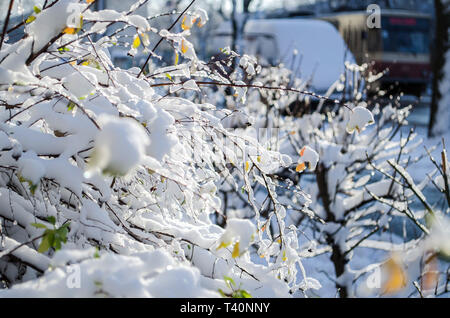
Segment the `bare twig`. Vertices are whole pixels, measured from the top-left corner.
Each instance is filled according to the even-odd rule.
[[[9,21],[13,5],[14,1],[15,0],[10,0],[10,1],[6,18],[4,24],[1,38],[0,45],[0,50],[1,50],[5,35],[6,34],[7,28]]]
[[[214,81],[195,81],[197,85],[211,85],[232,87],[243,88],[253,88],[271,90],[279,90],[297,93],[310,96],[319,99],[335,103],[343,106],[351,110],[350,106],[348,104],[342,103],[337,100],[331,99],[313,92],[300,90],[298,89],[279,86],[256,85],[252,84],[244,84],[226,83]],[[179,83],[170,82],[161,83],[153,84],[150,86],[155,87],[170,86],[174,85],[183,84],[183,82]]]
[[[447,201],[449,208],[450,206],[450,191],[447,173],[447,165],[448,159],[447,161],[447,156],[444,139],[443,141],[443,149],[441,153],[442,163],[442,176],[444,180],[444,183],[445,187],[444,191]]]

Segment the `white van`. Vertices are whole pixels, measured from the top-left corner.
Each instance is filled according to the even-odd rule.
[[[299,70],[300,79],[309,79],[312,75],[312,89],[318,93],[323,93],[337,80],[344,71],[344,61],[354,62],[354,57],[348,49],[340,34],[331,23],[325,21],[297,18],[299,19],[265,19],[249,20],[245,27],[244,46],[244,53],[257,56],[273,65],[281,62],[295,73]],[[210,48],[216,50],[231,45],[231,22],[226,22],[215,31],[213,41],[211,41]],[[298,65],[301,60],[300,68]]]

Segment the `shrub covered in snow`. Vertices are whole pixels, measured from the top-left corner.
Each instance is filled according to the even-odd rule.
[[[323,287],[318,290],[309,290],[306,294],[333,297],[338,293],[342,297],[392,294],[400,292],[404,295],[418,294],[411,278],[422,273],[417,267],[408,280],[398,280],[402,283],[390,287],[389,273],[380,273],[393,262],[396,251],[403,250],[423,256],[429,252],[420,241],[426,240],[428,229],[423,225],[427,211],[417,209],[417,196],[399,176],[397,169],[402,167],[411,168],[423,157],[417,151],[421,141],[414,132],[407,129],[407,118],[411,107],[400,107],[397,99],[391,98],[382,104],[377,96],[366,99],[363,83],[373,80],[378,75],[364,74],[366,66],[347,65],[347,71],[330,89],[325,97],[319,97],[311,92],[298,93],[296,87],[308,88],[308,81],[292,78],[292,74],[281,66],[269,70],[264,68],[255,76],[247,79],[250,87],[279,87],[279,90],[257,89],[248,92],[248,108],[235,110],[228,118],[228,124],[249,131],[254,127],[245,127],[250,120],[254,126],[268,128],[276,132],[276,137],[269,145],[292,157],[294,163],[289,168],[281,168],[276,172],[275,195],[269,195],[264,188],[252,187],[257,199],[256,204],[270,216],[273,198],[286,209],[286,214],[290,219],[288,225],[297,232],[302,263],[307,273],[320,281]],[[229,203],[229,208],[224,212],[233,215],[248,215],[244,210],[245,204],[237,204],[237,194],[223,190],[224,201]],[[366,288],[374,271],[384,277],[385,282],[376,283],[377,288]],[[439,277],[446,277],[444,260],[439,269]],[[229,97],[224,100],[230,110],[234,107],[233,99]],[[422,189],[430,184],[428,179],[420,183],[415,189]],[[268,222],[273,232],[277,233],[276,223]],[[436,183],[443,184],[443,179],[437,176]],[[306,202],[304,197],[298,193],[306,193]],[[402,232],[401,223],[406,227]],[[380,90],[379,96],[386,94]]]
[[[200,90],[191,78],[201,76],[223,82],[210,68],[209,64],[198,60],[188,35],[207,21],[207,14],[199,9],[181,19],[182,29],[180,33],[152,28],[147,19],[133,13],[144,1],[139,1],[127,12],[91,11],[91,3],[61,0],[38,9],[25,26],[25,37],[14,43],[4,43],[0,52],[1,148],[0,206],[2,246],[0,265],[4,287],[12,287],[11,292],[2,290],[2,295],[34,295],[38,286],[43,295],[56,295],[70,277],[71,268],[79,265],[81,289],[71,292],[69,287],[62,295],[91,296],[98,293],[115,296],[219,296],[233,293],[223,281],[227,276],[253,296],[285,296],[302,286],[307,290],[309,280],[305,273],[299,278],[295,274],[300,263],[296,250],[296,238],[284,227],[285,212],[280,206],[275,212],[282,236],[281,248],[276,249],[261,234],[262,225],[248,176],[250,161],[256,168],[252,172],[265,188],[273,188],[271,172],[292,163],[289,157],[266,148],[252,135],[225,129],[221,121],[228,114],[207,103],[197,104],[183,98],[165,96],[158,86],[170,86],[170,92]],[[176,64],[169,69],[133,68],[125,70],[114,67],[108,49],[126,39],[126,35],[102,36],[113,20],[124,25],[122,30],[134,30],[136,35],[129,45],[133,54],[142,49],[157,58],[157,52],[149,51],[148,34],[154,32],[173,45]],[[224,229],[212,222],[223,214],[218,188],[223,186],[224,179],[232,188],[241,182],[248,185],[246,196],[254,215],[252,220],[229,219]],[[264,265],[257,264],[250,256],[249,249],[259,248],[269,255],[292,255],[289,262],[272,260]],[[97,247],[99,253],[87,253],[91,247]],[[162,294],[161,285],[166,285],[167,294]],[[123,279],[125,270],[133,274]],[[279,280],[280,274],[290,279]],[[18,282],[29,282],[15,287]],[[152,74],[162,74],[163,79]]]
[[[354,99],[335,103],[325,114],[320,111],[325,100],[329,102],[333,89],[343,90],[342,79],[338,80],[327,97],[318,97],[308,90],[309,81],[293,78],[285,68],[261,68],[254,57],[240,55],[225,48],[209,61],[200,61],[188,36],[208,21],[207,13],[198,8],[175,15],[175,23],[166,29],[155,29],[150,21],[134,12],[147,1],[137,1],[126,13],[110,10],[92,11],[92,1],[58,0],[37,9],[25,25],[25,37],[14,43],[3,43],[0,53],[0,271],[3,287],[0,296],[56,296],[225,297],[240,296],[281,297],[320,294],[322,281],[304,262],[326,253],[335,266],[334,287],[341,289],[341,296],[355,295],[350,285],[371,267],[354,270],[349,263],[358,247],[392,250],[411,245],[415,242],[387,242],[381,233],[379,240],[369,240],[371,236],[388,229],[393,215],[412,218],[405,209],[413,193],[396,179],[408,162],[413,134],[396,138],[409,109],[397,110],[390,106],[370,112],[359,87],[352,89]],[[131,56],[143,53],[149,57],[141,68],[120,69],[111,62],[110,47],[126,46]],[[290,116],[285,109],[299,101],[299,95],[321,100],[318,111],[299,117]],[[158,59],[158,43],[149,42],[156,35],[173,47],[174,65],[158,67],[151,59]],[[107,36],[105,30],[116,24],[121,25]],[[349,66],[356,75],[359,67]]]

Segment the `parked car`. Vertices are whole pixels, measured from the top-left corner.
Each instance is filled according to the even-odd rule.
[[[330,22],[303,18],[296,19],[261,19],[249,20],[245,27],[244,42],[245,46],[244,52],[258,57],[263,61],[273,65],[283,63],[288,68],[297,73],[296,75],[303,79],[311,79],[311,89],[320,94],[326,92],[331,85],[338,79],[345,69],[345,61],[354,62],[354,58],[340,34]],[[231,45],[231,23],[225,22],[215,32],[209,48],[216,50]]]

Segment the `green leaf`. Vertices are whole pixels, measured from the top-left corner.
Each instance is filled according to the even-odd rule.
[[[231,277],[225,276],[224,275],[224,280],[228,285],[231,289],[231,286],[236,286],[235,282],[234,281]]]
[[[243,290],[239,290],[240,294],[241,297],[239,298],[252,298],[252,297],[247,291]]]
[[[50,247],[50,243],[49,242],[48,237],[46,234],[43,238],[39,247],[38,250],[39,253],[43,253],[47,251]]]
[[[60,54],[64,54],[62,53],[66,52],[70,51],[70,49],[66,47],[60,47],[59,49],[58,47],[58,51]]]
[[[222,291],[224,290],[220,289],[218,291],[221,295],[221,296],[225,298],[228,296]]]
[[[42,11],[41,10],[39,7],[35,6],[34,5],[33,9],[36,14],[38,14]]]
[[[61,227],[62,228],[68,228],[70,224],[70,222],[68,222],[64,223]]]
[[[67,106],[68,111],[71,111],[75,108],[76,104],[72,102],[69,102],[69,104]]]
[[[46,234],[48,240],[49,246],[52,247],[55,245],[55,231],[53,230],[47,230],[48,232],[47,236]]]
[[[61,241],[59,237],[55,236],[55,237],[54,241],[53,246],[55,249],[56,250],[60,250],[61,248]]]
[[[56,218],[54,216],[50,216],[48,217],[47,218],[48,222],[52,224],[53,225],[55,225],[56,221]]]
[[[45,230],[43,238],[37,252],[43,253],[46,252],[49,248],[53,247],[56,251],[62,248],[62,243],[67,243],[67,238],[69,222],[63,224],[60,228],[52,230],[48,229]],[[55,217],[51,216],[47,220],[55,226],[56,221]],[[36,223],[32,223],[32,225],[43,229],[43,224]]]
[[[173,80],[170,74],[168,73],[165,74],[168,79],[173,82]]]
[[[60,249],[61,247],[61,241],[66,244],[67,240],[68,229],[65,225],[55,230],[55,240],[57,240],[56,245],[57,243],[56,249]]]
[[[44,224],[38,223],[31,223],[31,226],[33,226],[37,228],[42,228],[47,229],[47,228]]]
[[[34,195],[36,190],[38,187],[38,185],[36,184],[30,184],[30,191],[32,195]]]
[[[68,229],[66,228],[60,227],[62,228],[57,229],[56,232],[57,236],[63,240],[67,237],[68,231]]]

